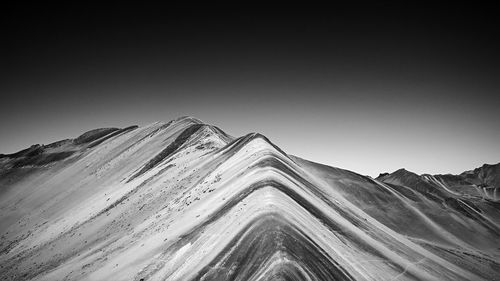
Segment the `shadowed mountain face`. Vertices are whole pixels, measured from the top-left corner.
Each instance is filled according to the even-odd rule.
[[[345,170],[313,163],[285,153],[263,136],[253,133],[237,138],[231,137],[218,128],[188,116],[166,123],[155,123],[146,127],[110,128],[90,131],[77,138],[46,145],[37,145],[14,154],[0,156],[0,280],[500,280],[500,238],[499,165],[489,165],[458,175],[417,175],[403,169],[374,179]]]

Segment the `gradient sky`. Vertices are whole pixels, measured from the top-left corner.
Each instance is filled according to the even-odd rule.
[[[344,6],[319,12],[279,10],[265,12],[261,9],[229,12],[186,11],[143,11],[115,8],[100,12],[68,7],[63,13],[49,7],[28,10],[23,7],[10,11],[4,21],[1,83],[0,138],[0,153],[11,153],[37,143],[47,143],[77,136],[87,130],[100,127],[122,127],[170,120],[183,115],[191,115],[219,127],[235,137],[251,132],[261,132],[285,151],[309,160],[347,169],[373,176],[403,167],[418,173],[458,173],[488,163],[500,163],[500,54],[498,19],[489,9],[418,7],[398,7],[380,4],[368,7]]]

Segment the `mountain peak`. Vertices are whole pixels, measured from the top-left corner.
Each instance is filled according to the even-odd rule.
[[[201,124],[206,124],[206,123],[199,119],[195,117],[191,116],[182,116],[177,118],[172,120],[172,121],[176,122],[180,122],[182,121],[187,122],[191,122]]]
[[[375,179],[384,179],[393,178],[410,177],[414,177],[419,175],[405,169],[406,168],[401,168],[391,173],[380,173],[378,177]]]
[[[229,136],[217,127],[188,116],[140,127],[94,129],[77,137],[47,145],[35,145],[10,157],[0,158],[0,280],[7,280],[276,280],[361,280],[372,279],[389,280],[395,278],[426,280],[493,280],[499,273],[497,241],[500,232],[498,212],[494,204],[498,191],[489,187],[470,188],[454,178],[417,175],[403,168],[374,180],[343,169],[329,167],[288,155],[261,133],[250,133],[237,138]],[[473,174],[482,179],[489,179],[492,169],[488,166]]]

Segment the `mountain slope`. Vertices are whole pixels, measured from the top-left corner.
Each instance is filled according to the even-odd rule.
[[[286,154],[262,135],[253,133],[237,138],[231,137],[218,128],[188,116],[166,123],[156,123],[148,126],[91,131],[78,138],[46,146],[36,146],[15,154],[0,156],[0,221],[2,240],[0,247],[0,277],[4,280],[495,280],[499,274],[499,206],[490,197],[451,193],[443,188],[434,190],[434,182],[416,175],[397,175],[374,180],[349,171],[317,164]],[[478,174],[490,183],[493,176]]]

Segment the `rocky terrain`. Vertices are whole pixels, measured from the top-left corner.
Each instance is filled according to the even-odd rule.
[[[255,133],[236,138],[213,126],[191,117],[184,117],[166,123],[158,122],[145,127],[109,128],[93,130],[78,137],[46,145],[36,145],[16,153],[0,156],[0,280],[470,280],[500,280],[500,164],[488,165],[457,175],[418,175],[404,169],[381,175],[375,179],[338,168],[321,165],[285,153],[263,135]]]

